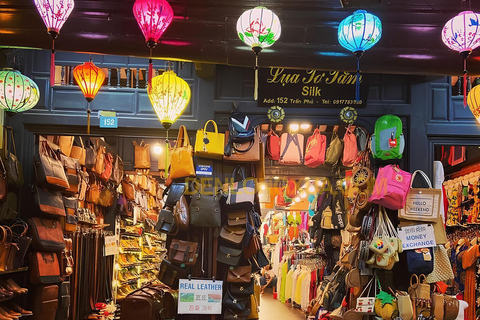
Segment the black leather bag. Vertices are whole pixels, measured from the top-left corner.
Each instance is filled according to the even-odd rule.
[[[5,143],[4,147],[5,149],[5,155],[3,159],[7,175],[7,182],[9,190],[17,190],[23,187],[24,181],[23,168],[21,162],[17,159],[16,152],[13,130],[11,127],[7,127],[7,129],[10,133],[12,143],[13,153],[9,151],[8,142],[8,136],[6,131],[4,131]]]
[[[163,209],[162,209],[158,215],[158,220],[156,225],[155,228],[157,231],[171,235],[176,235],[178,232],[178,222],[173,211],[167,208]]]
[[[248,297],[252,294],[254,294],[254,282],[253,280],[248,284],[239,284],[233,283],[230,285],[230,289],[229,289],[232,295],[236,297]]]
[[[227,291],[224,298],[223,303],[223,307],[229,309],[233,311],[242,311],[247,309],[247,305],[249,300],[249,296],[233,296],[231,292]]]
[[[63,281],[59,286],[58,304],[58,308],[56,313],[55,320],[64,320],[69,318],[70,298],[70,282],[68,281]]]
[[[236,311],[226,308],[224,314],[223,319],[226,320],[246,320],[250,314],[251,310],[249,309],[248,308],[242,311]]]
[[[167,197],[165,201],[165,206],[168,207],[174,207],[180,199],[181,197],[184,193],[186,189],[186,185],[183,183],[172,183],[168,188],[164,190],[164,195],[167,194]]]
[[[166,286],[161,284],[160,285],[150,284],[134,291],[127,296],[121,303],[121,309],[120,320],[130,320],[134,319],[149,320],[174,320],[176,317],[176,309],[178,298],[178,294]]]
[[[192,195],[192,196],[189,208],[190,212],[190,224],[201,227],[220,227],[222,224],[221,217],[221,213],[220,200],[222,196],[221,190],[217,192],[214,188],[203,188],[196,190],[196,193]]]
[[[8,192],[6,197],[1,205],[0,212],[0,220],[5,221],[13,220],[14,219],[18,217],[17,204],[18,202],[16,193],[12,192]]]
[[[231,248],[223,246],[219,246],[219,250],[217,254],[217,261],[231,266],[236,266],[238,265],[243,254],[243,251],[240,249]]]
[[[52,191],[44,188],[42,188],[36,185],[34,189],[35,191],[35,201],[40,210],[45,214],[49,216],[56,217],[65,217],[66,214],[62,196],[60,192],[56,191]]]
[[[159,271],[157,276],[160,281],[173,289],[178,289],[179,279],[186,279],[188,275],[187,269],[173,265],[170,261],[164,259],[161,263]]]

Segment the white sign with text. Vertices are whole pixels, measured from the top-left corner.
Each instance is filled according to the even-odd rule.
[[[430,224],[423,224],[419,225],[415,225],[404,227],[398,228],[399,239],[400,238],[402,242],[402,246],[404,250],[410,250],[422,248],[435,247],[436,245],[434,230],[434,227]]]

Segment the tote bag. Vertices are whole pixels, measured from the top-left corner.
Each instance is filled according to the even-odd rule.
[[[133,143],[135,151],[135,159],[134,157],[135,163],[134,168],[137,169],[150,169],[151,164],[150,159],[150,144],[147,144],[142,140],[139,146],[136,142],[135,140]]]
[[[346,132],[343,139],[344,145],[343,153],[342,158],[342,164],[347,167],[352,167],[354,164],[357,157],[358,153],[357,139],[355,134],[350,127],[347,127]]]
[[[378,204],[392,210],[397,210],[403,208],[405,204],[407,194],[410,188],[411,174],[402,170],[398,166],[392,165],[388,165],[379,169],[372,194],[369,199],[370,202]]]
[[[170,159],[170,173],[169,175],[171,179],[191,177],[195,176],[194,164],[193,159],[193,148],[190,144],[188,136],[186,127],[182,125],[180,127],[177,139],[177,143],[171,154]]]
[[[326,136],[321,134],[318,128],[316,128],[313,134],[307,140],[307,145],[305,155],[305,165],[311,167],[315,167],[320,165],[325,162],[326,145]]]
[[[195,155],[202,158],[206,158],[217,159],[219,160],[223,158],[224,152],[224,141],[225,137],[223,133],[219,133],[217,125],[214,120],[208,120],[205,124],[203,129],[198,130],[196,135],[195,148]],[[207,126],[211,122],[214,128],[214,132],[207,131]]]

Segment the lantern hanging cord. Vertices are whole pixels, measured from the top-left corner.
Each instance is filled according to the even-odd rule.
[[[464,103],[464,107],[468,106],[467,105],[467,72],[468,74],[467,67],[467,60],[464,56],[464,62],[463,79],[463,89]]]
[[[55,40],[56,39],[52,38],[52,44],[51,57],[50,76],[50,86],[52,86],[52,88],[55,84]]]
[[[151,85],[151,81],[153,76],[153,66],[152,51],[152,47],[150,47],[149,50],[149,57],[148,74],[148,78],[147,80],[149,85]]]
[[[360,102],[360,61],[361,55],[357,55],[357,62],[356,79],[356,91],[355,95],[357,103],[359,100]]]
[[[258,73],[259,69],[258,64],[258,53],[256,53],[255,56],[255,69],[254,67],[255,72],[255,76],[254,91],[254,99],[255,101],[258,100]]]
[[[90,135],[90,119],[91,113],[90,106],[90,102],[88,102],[87,113],[87,135]]]
[[[165,177],[167,177],[169,172],[169,136],[169,129],[166,129],[165,149],[165,168],[166,174],[165,172]]]

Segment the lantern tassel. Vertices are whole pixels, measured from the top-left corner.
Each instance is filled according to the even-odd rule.
[[[88,103],[87,114],[87,135],[90,135],[90,118],[91,112],[90,107],[90,103]]]
[[[50,85],[52,88],[55,84],[55,56],[54,41],[52,41],[51,61],[50,72]]]
[[[258,54],[256,54],[255,74],[254,92],[254,100],[257,101],[258,99],[258,68],[259,70],[258,63]]]
[[[464,63],[463,80],[463,87],[464,105],[464,109],[467,105],[467,71],[466,60],[464,57]]]
[[[360,56],[357,56],[357,62],[356,79],[356,94],[355,92],[356,101],[359,102],[360,100]]]

